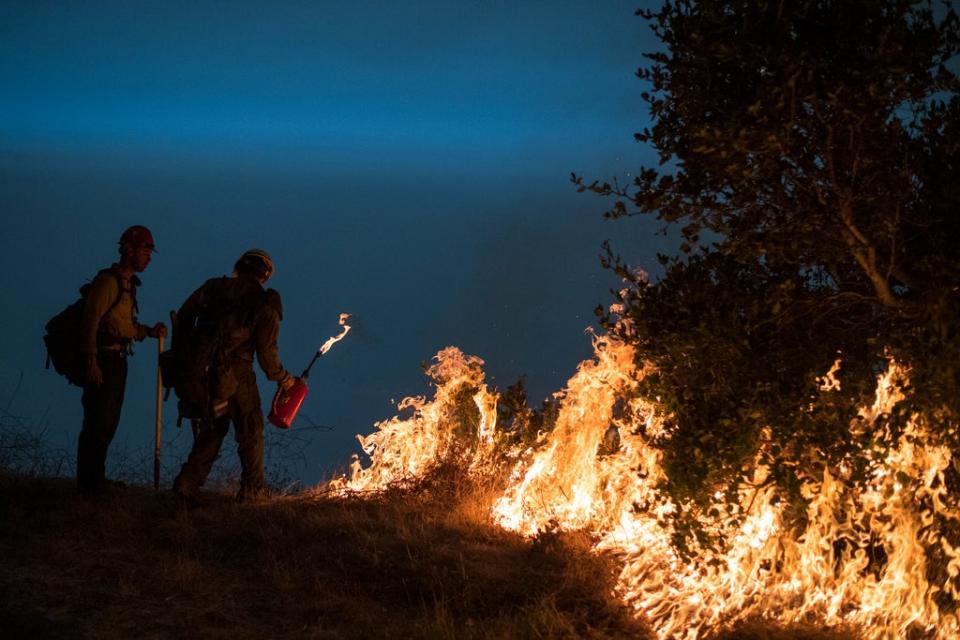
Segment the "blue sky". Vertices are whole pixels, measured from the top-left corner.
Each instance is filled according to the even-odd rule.
[[[562,148],[563,139],[606,143],[627,131],[637,116],[624,97],[640,93],[623,76],[639,63],[635,46],[645,32],[640,20],[631,16],[632,3],[612,2],[597,10],[588,3],[431,2],[417,3],[311,2],[270,4],[234,2],[106,3],[35,3],[5,4],[2,58],[4,121],[2,135],[8,143],[42,147],[83,146],[143,151],[205,147],[220,151],[259,145],[300,149],[422,151],[494,152],[547,143]]]
[[[355,313],[358,330],[315,367],[304,412],[334,430],[313,435],[299,474],[308,482],[349,459],[355,434],[392,415],[391,399],[429,392],[418,366],[450,343],[485,359],[493,384],[506,386],[525,373],[533,404],[560,388],[590,348],[584,329],[594,323],[593,307],[610,302],[609,288],[619,283],[597,263],[600,244],[606,238],[635,263],[656,273],[654,253],[664,248],[653,223],[638,220],[603,222],[605,202],[570,186],[569,173],[621,179],[656,157],[631,139],[647,122],[634,72],[656,44],[632,2],[13,2],[0,5],[0,205],[4,212],[0,293],[20,309],[0,319],[0,401],[10,395],[11,410],[47,427],[50,438],[71,447],[80,426],[79,392],[43,368],[42,323],[73,298],[79,285],[114,258],[117,236],[130,223],[153,228],[160,251],[143,278],[141,320],[159,321],[207,277],[228,273],[236,256],[253,246],[273,253],[278,271],[271,284],[282,293],[285,309],[280,352],[288,369],[300,370],[320,343],[335,331],[339,311]],[[131,363],[128,397],[117,443],[134,448],[150,441],[153,344],[145,344]],[[265,401],[274,386],[261,382]]]

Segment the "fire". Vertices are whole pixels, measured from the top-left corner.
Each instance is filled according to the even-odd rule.
[[[459,441],[457,436],[461,425],[457,419],[458,395],[468,390],[480,416],[475,432],[477,448],[471,465],[478,467],[483,459],[482,452],[489,452],[493,444],[493,431],[496,421],[496,397],[488,391],[484,382],[483,361],[477,357],[466,356],[456,347],[448,347],[435,356],[436,363],[426,372],[438,384],[435,396],[430,402],[423,397],[406,398],[397,405],[400,411],[410,410],[412,414],[407,418],[396,417],[376,424],[378,430],[367,436],[358,436],[361,448],[375,463],[364,469],[355,459],[348,482],[335,482],[333,486],[357,491],[383,488],[393,482],[416,477],[428,470],[432,464],[450,454]]]
[[[453,453],[465,459],[473,473],[503,473],[506,488],[490,504],[491,517],[501,526],[530,536],[551,528],[587,530],[595,539],[597,552],[611,551],[624,562],[617,589],[620,596],[651,622],[660,637],[692,639],[745,618],[853,626],[869,638],[952,638],[960,634],[960,624],[953,610],[960,599],[960,550],[943,529],[960,521],[954,498],[949,497],[945,474],[954,460],[948,448],[929,444],[922,419],[916,417],[901,434],[893,434],[876,420],[901,398],[908,374],[892,362],[879,381],[875,403],[863,409],[853,428],[870,431],[874,438],[889,445],[886,456],[868,458],[868,487],[854,486],[844,468],[806,479],[802,490],[809,503],[803,528],[789,527],[772,487],[763,485],[768,470],[760,464],[739,490],[737,503],[729,509],[719,493],[713,509],[703,515],[703,525],[730,543],[725,553],[694,547],[691,559],[683,560],[672,547],[670,515],[678,508],[656,488],[663,475],[659,452],[650,445],[651,438],[664,433],[656,402],[636,397],[636,385],[648,371],[636,367],[633,349],[607,336],[594,337],[594,358],[581,363],[564,390],[553,397],[560,404],[554,427],[524,449],[497,429],[497,394],[486,387],[481,360],[450,347],[438,353],[428,373],[437,387],[433,398],[406,398],[398,407],[411,415],[378,423],[376,432],[358,438],[371,463],[366,468],[355,459],[351,475],[332,484],[339,491],[376,490],[423,473],[434,463]],[[822,393],[837,387],[836,365],[823,376]],[[474,408],[464,416],[464,398]]]
[[[351,330],[351,326],[347,325],[346,322],[349,319],[350,315],[346,313],[339,313],[339,325],[343,327],[342,331],[338,334],[328,339],[317,351],[318,356],[325,355],[332,347],[336,343],[343,339]]]

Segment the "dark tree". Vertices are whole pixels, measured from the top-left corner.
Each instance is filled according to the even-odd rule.
[[[616,200],[607,216],[655,215],[683,239],[677,256],[661,256],[666,275],[654,283],[638,277],[611,252],[607,263],[634,283],[621,298],[622,312],[605,318],[610,328],[638,347],[639,358],[656,363],[659,372],[645,380],[643,392],[660,398],[671,413],[670,437],[662,442],[674,497],[705,505],[704,496],[740,482],[764,438],[769,444],[765,460],[786,497],[797,501],[799,476],[856,457],[869,443],[848,428],[857,408],[874,390],[876,377],[891,356],[911,368],[909,396],[889,419],[894,428],[910,413],[920,411],[937,436],[957,447],[960,392],[960,106],[958,78],[952,70],[960,43],[959,20],[949,4],[887,0],[678,1],[640,12],[664,45],[637,74],[650,88],[643,96],[654,123],[635,137],[659,151],[660,167],[643,167],[631,185],[576,183]],[[822,393],[817,382],[840,356],[840,391]]]

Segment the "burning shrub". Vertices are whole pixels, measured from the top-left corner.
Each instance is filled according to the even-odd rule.
[[[860,2],[775,3],[711,1],[664,3],[660,9],[639,11],[664,45],[639,72],[653,124],[635,137],[658,150],[661,168],[642,167],[630,187],[573,180],[582,189],[617,198],[607,217],[649,214],[680,229],[679,255],[660,257],[664,276],[652,283],[608,249],[604,263],[627,281],[610,313],[599,312],[610,333],[634,348],[637,366],[648,367],[626,397],[660,406],[661,427],[640,440],[626,438],[627,449],[647,450],[661,472],[652,474],[653,492],[634,502],[634,514],[658,520],[669,534],[676,563],[658,567],[635,549],[624,575],[625,593],[659,620],[662,634],[682,633],[678,619],[724,625],[753,611],[787,620],[860,621],[877,637],[948,637],[957,632],[960,564],[956,543],[960,517],[953,452],[960,449],[960,260],[957,169],[960,158],[960,83],[951,66],[960,50],[960,20],[950,6],[935,10],[932,3]],[[701,588],[676,587],[691,599],[655,596],[651,572],[669,582],[700,581]]]
[[[890,415],[901,426],[918,411],[937,424],[931,435],[958,446],[956,399],[960,381],[957,286],[960,281],[956,179],[960,84],[950,65],[960,49],[960,22],[953,10],[934,11],[930,2],[828,2],[794,5],[716,1],[667,3],[659,10],[640,10],[664,45],[638,74],[650,86],[645,96],[654,125],[635,136],[658,150],[664,170],[642,167],[630,188],[577,181],[580,187],[619,199],[607,216],[628,216],[628,206],[682,228],[681,257],[661,257],[668,274],[652,286],[610,255],[608,263],[633,284],[620,299],[641,357],[656,363],[659,373],[647,384],[673,411],[676,448],[705,445],[716,452],[700,472],[670,463],[677,496],[700,500],[713,481],[734,478],[758,428],[779,425],[817,447],[834,463],[850,445],[844,430],[889,354],[911,367],[915,388]],[[817,416],[803,410],[815,394],[816,378],[826,371],[839,351],[843,359],[841,397],[816,403]],[[783,487],[796,479],[779,468]]]

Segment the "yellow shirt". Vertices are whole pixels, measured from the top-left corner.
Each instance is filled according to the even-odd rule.
[[[122,279],[115,270],[106,270],[99,273],[94,279],[87,294],[82,317],[81,339],[82,343],[82,352],[86,354],[95,354],[99,348],[121,349],[132,340],[142,341],[146,336],[147,327],[138,322],[136,316],[135,287],[139,285],[139,278]]]

